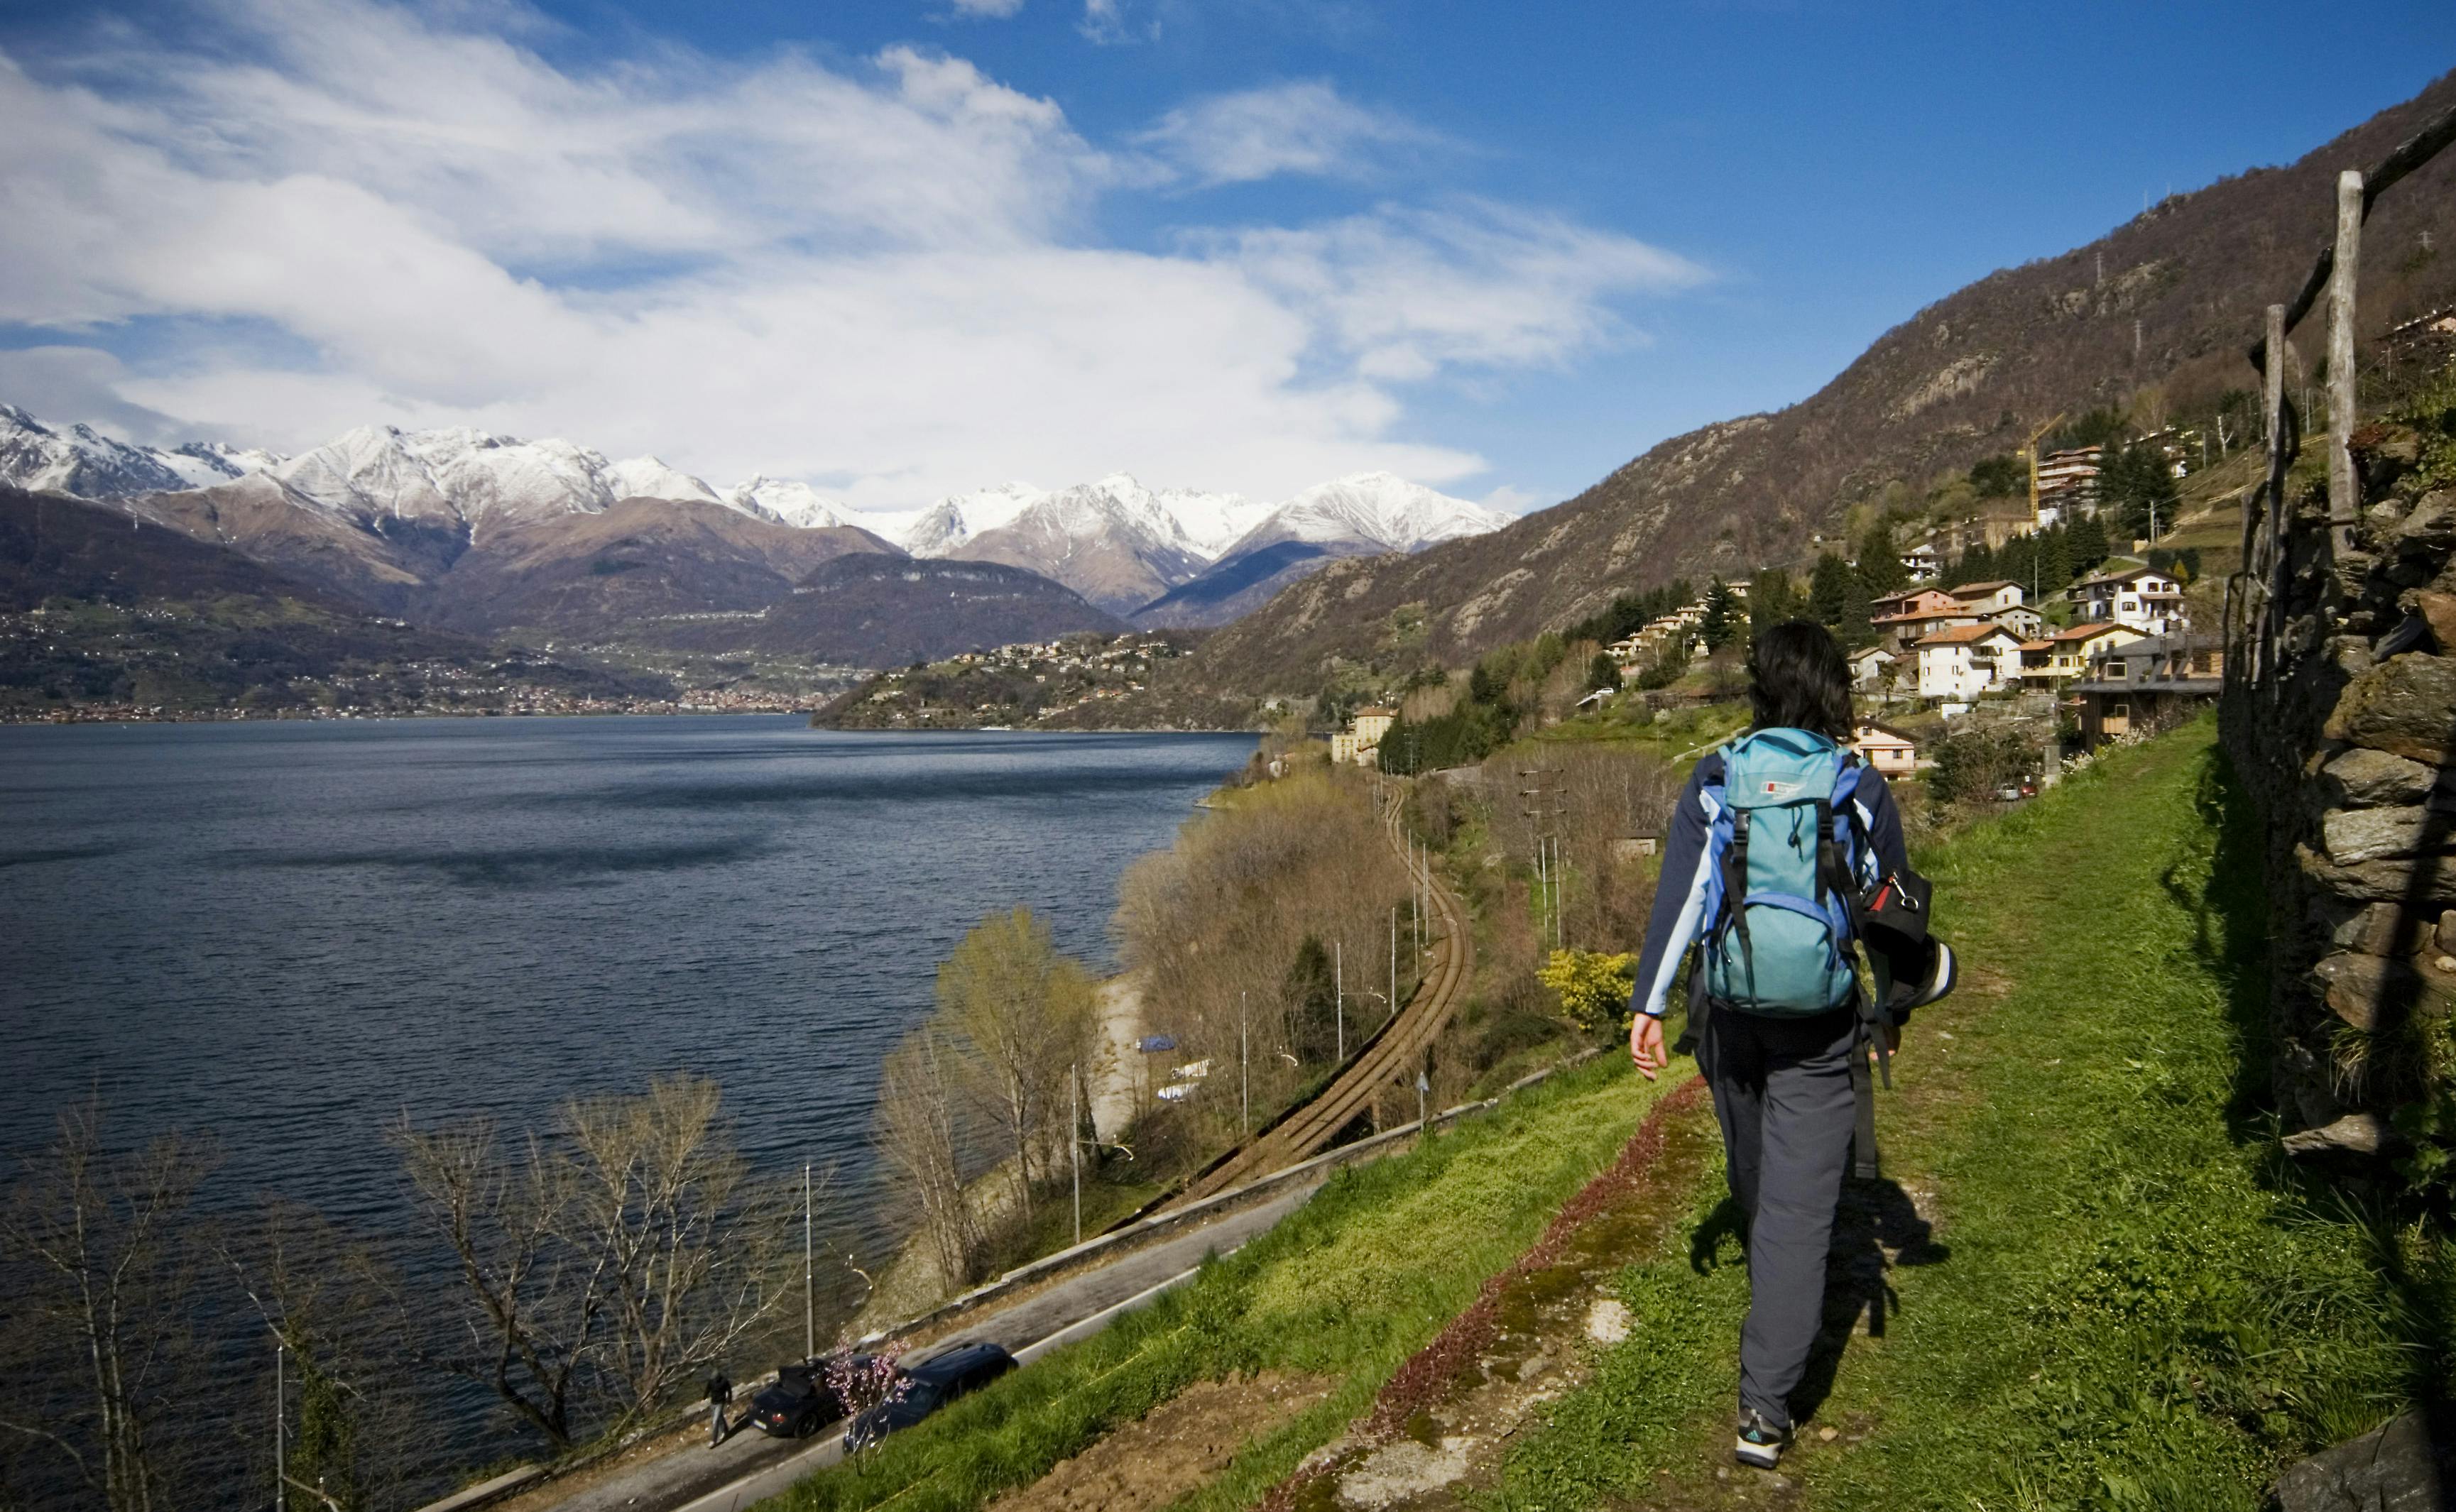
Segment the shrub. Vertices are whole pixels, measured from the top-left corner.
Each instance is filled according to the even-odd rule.
[[[1558,996],[1564,1015],[1583,1029],[1592,1030],[1611,1025],[1627,1016],[1636,965],[1634,954],[1567,950],[1553,951],[1547,964],[1538,971],[1538,979]]]

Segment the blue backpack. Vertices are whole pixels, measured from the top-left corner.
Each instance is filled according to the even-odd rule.
[[[1723,748],[1724,781],[1703,788],[1709,815],[1703,936],[1706,989],[1714,1000],[1742,1011],[1775,1016],[1821,1014],[1848,1003],[1856,987],[1853,900],[1874,864],[1863,838],[1853,800],[1863,768],[1854,755],[1824,736],[1796,728],[1755,730]]]

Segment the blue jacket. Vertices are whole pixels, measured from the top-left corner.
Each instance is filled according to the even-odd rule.
[[[1665,848],[1665,855],[1632,992],[1632,1009],[1660,1018],[1688,950],[1710,922],[1702,917],[1708,882],[1707,839],[1711,818],[1703,787],[1722,783],[1725,763],[1719,749],[1699,761],[1675,807]],[[1854,797],[1861,822],[1882,871],[1909,872],[1899,811],[1883,778],[1871,769],[1863,769]]]

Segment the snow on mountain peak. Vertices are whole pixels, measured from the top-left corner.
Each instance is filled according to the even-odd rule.
[[[1345,541],[1374,545],[1385,550],[1412,552],[1447,540],[1489,532],[1508,523],[1511,518],[1465,500],[1453,498],[1388,473],[1376,471],[1355,474],[1316,485],[1294,496],[1232,548],[1232,555],[1285,539],[1318,542]]]
[[[943,499],[920,513],[899,535],[893,538],[911,555],[921,557],[948,557],[979,533],[1005,527],[1048,495],[1036,486],[1020,480]]]
[[[805,482],[770,479],[762,474],[754,477],[723,495],[723,501],[746,513],[799,528],[826,528],[841,526],[848,522],[839,506]]]
[[[606,490],[614,501],[636,498],[695,502],[730,502],[700,479],[674,468],[654,456],[643,456],[607,464],[602,477]]]

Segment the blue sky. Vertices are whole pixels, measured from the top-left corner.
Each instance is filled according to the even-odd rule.
[[[865,507],[899,507],[1012,476],[1054,486],[1122,466],[1156,483],[1279,496],[1320,477],[1380,466],[1514,507],[1566,498],[1666,435],[1810,394],[1884,329],[1986,272],[2091,240],[2161,194],[2300,154],[2456,66],[2456,5],[2423,4],[2111,6],[1382,4],[1344,0],[942,0],[910,4],[462,4],[406,10],[355,1],[218,0],[174,6],[0,6],[0,134],[34,143],[1,168],[0,396],[48,416],[297,447],[356,422],[464,423],[661,456],[726,485],[750,471],[807,478]]]

